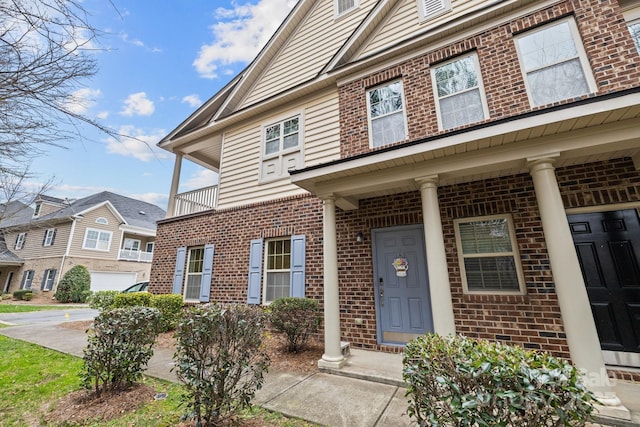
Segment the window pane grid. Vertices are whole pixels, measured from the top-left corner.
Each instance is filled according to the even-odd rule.
[[[265,298],[266,302],[270,302],[276,299],[290,296],[290,273],[291,251],[291,242],[288,237],[287,239],[272,240],[267,242],[266,267],[266,287]]]
[[[632,23],[629,25],[629,29],[630,33],[639,54],[640,52],[640,21],[637,21]]]
[[[518,50],[524,72],[525,72],[532,104],[537,106],[582,96],[589,93],[590,89],[581,55],[585,56],[579,49],[572,30],[571,21],[565,21],[525,35],[517,39]]]
[[[189,257],[187,265],[187,275],[185,285],[185,294],[184,296],[185,300],[198,300],[199,298],[202,277],[204,256],[204,250],[203,246],[198,248],[193,248],[189,250]]]

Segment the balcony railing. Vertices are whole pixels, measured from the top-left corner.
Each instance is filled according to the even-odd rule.
[[[152,262],[153,252],[145,252],[137,250],[120,249],[119,254],[119,259],[122,260],[142,262]]]
[[[212,209],[215,208],[217,192],[217,185],[203,188],[182,193],[176,194],[174,207],[173,216],[177,216],[190,214]]]

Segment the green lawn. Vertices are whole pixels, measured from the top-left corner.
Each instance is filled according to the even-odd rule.
[[[37,311],[56,310],[63,310],[76,309],[81,308],[74,306],[52,305],[38,305],[16,304],[0,304],[0,313],[8,313],[31,312]]]
[[[70,392],[81,389],[79,373],[82,366],[82,359],[0,335],[0,388],[1,392],[0,405],[0,426],[21,426],[29,425],[54,426],[44,420],[46,413],[54,408],[57,401]],[[119,418],[108,422],[98,422],[82,425],[99,426],[172,426],[177,424],[185,410],[181,405],[182,387],[178,384],[146,377],[143,382],[159,392],[167,393],[167,399],[154,401],[146,404],[134,412],[123,415]],[[243,413],[241,417],[253,420],[253,424],[280,427],[313,427],[310,423],[285,417],[260,408],[254,408]]]

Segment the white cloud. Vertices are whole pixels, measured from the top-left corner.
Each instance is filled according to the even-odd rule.
[[[203,188],[214,185],[218,184],[218,173],[215,172],[208,169],[200,168],[190,176],[189,179],[180,185],[182,191],[186,191]]]
[[[83,88],[72,93],[70,97],[67,98],[67,102],[65,106],[68,110],[75,114],[85,115],[90,108],[96,104],[96,99],[102,95],[101,91],[99,89]]]
[[[189,106],[194,108],[199,106],[202,105],[202,102],[198,95],[194,94],[184,96],[181,101],[183,103],[187,103]]]
[[[140,193],[138,194],[131,194],[127,196],[132,198],[156,205],[166,210],[168,201],[168,194],[158,193]]]
[[[97,112],[96,117],[102,120],[104,120],[108,118],[110,113],[107,111],[102,111],[98,113]]]
[[[148,116],[152,115],[155,109],[154,102],[148,99],[145,92],[137,92],[139,93],[130,94],[124,102],[124,106],[120,114],[127,116],[132,116],[136,115],[143,116]]]
[[[213,16],[217,22],[210,27],[213,37],[212,43],[201,46],[199,53],[193,64],[199,74],[206,78],[216,78],[218,74],[218,68],[222,65],[227,65],[235,63],[246,63],[252,60],[258,52],[266,43],[284,19],[296,2],[295,0],[258,0],[257,4],[246,3],[241,5],[232,1],[233,9],[218,8]]]
[[[168,158],[170,154],[156,147],[157,142],[166,135],[165,129],[156,129],[150,133],[146,133],[141,129],[130,126],[122,126],[118,132],[122,135],[127,135],[119,141],[114,138],[109,138],[106,140],[107,146],[107,152],[113,154],[118,154],[129,157],[133,157],[145,162],[157,159]]]

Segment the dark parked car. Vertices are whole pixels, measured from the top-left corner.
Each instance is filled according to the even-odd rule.
[[[122,291],[123,293],[140,292],[147,291],[149,283],[149,281],[142,281],[144,282],[139,282],[129,287]]]

